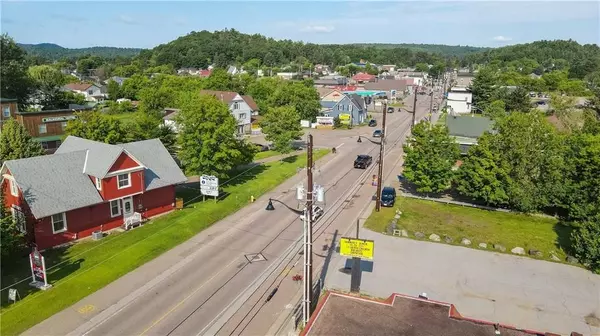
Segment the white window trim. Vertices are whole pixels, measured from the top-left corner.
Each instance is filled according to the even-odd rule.
[[[123,189],[131,187],[131,173],[127,173],[125,174],[121,174],[117,175],[117,185],[118,189]],[[122,175],[127,175],[128,177],[128,184],[124,186],[120,186],[119,183],[119,176],[121,176]]]
[[[53,233],[54,234],[61,233],[67,231],[67,224],[66,215],[64,212],[59,215],[62,215],[62,219],[64,224],[64,228],[61,230],[55,231],[54,226],[54,215],[52,215],[50,216],[51,222],[51,226]],[[54,214],[57,215],[59,214]]]
[[[120,216],[122,214],[122,210],[121,201],[120,199],[115,199],[117,200],[113,200],[109,201],[109,210],[112,218]],[[117,202],[118,209],[118,213],[117,214],[113,214],[112,209],[113,202]]]
[[[131,172],[141,171],[145,169],[145,166],[137,166],[139,167],[134,167],[120,170],[111,172],[107,174],[106,173],[106,177],[112,177],[120,175],[127,173],[133,173]]]
[[[13,219],[17,224],[17,228],[21,233],[25,233],[26,231],[26,219],[20,207],[12,204],[11,209],[11,214]]]
[[[15,180],[11,178],[9,178],[8,181],[9,181],[10,191],[11,195],[17,197],[19,196],[18,192],[18,188]]]
[[[97,190],[101,191],[102,189],[102,180],[96,177],[95,179],[95,183]]]

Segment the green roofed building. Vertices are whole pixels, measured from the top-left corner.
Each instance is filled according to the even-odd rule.
[[[477,144],[477,138],[487,131],[489,132],[493,132],[493,121],[487,117],[468,115],[464,115],[452,116],[448,115],[446,119],[446,126],[448,127],[450,135],[455,138],[460,147],[461,154],[465,155],[471,146]]]

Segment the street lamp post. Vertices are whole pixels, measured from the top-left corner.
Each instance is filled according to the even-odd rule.
[[[269,202],[265,210],[270,211],[274,211],[273,201],[283,205],[289,210],[304,217],[303,222],[304,231],[303,238],[303,257],[304,261],[303,276],[303,320],[306,325],[310,317],[313,298],[312,278],[313,280],[312,263],[312,238],[313,230],[312,226],[313,220],[313,212],[314,194],[317,193],[317,202],[324,202],[324,190],[321,186],[314,190],[313,183],[313,137],[310,133],[308,136],[307,157],[307,188],[306,195],[304,195],[303,188],[300,186],[297,193],[299,201],[306,196],[306,201],[304,210],[298,210],[290,207],[284,203],[276,199],[269,199]]]

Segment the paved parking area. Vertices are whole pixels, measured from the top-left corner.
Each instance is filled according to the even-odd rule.
[[[363,262],[363,270],[372,267],[372,272],[362,272],[361,292],[377,297],[387,297],[393,292],[415,295],[425,292],[429,298],[455,304],[459,312],[465,316],[546,332],[569,334],[574,331],[587,335],[600,335],[600,277],[577,267],[460,247],[389,236],[363,229],[360,237],[376,241],[373,265]],[[339,271],[345,266],[347,259],[336,254],[330,265],[326,279],[326,287],[348,291],[350,284],[350,275]]]

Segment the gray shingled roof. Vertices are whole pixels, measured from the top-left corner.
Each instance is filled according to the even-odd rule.
[[[89,171],[108,171],[120,154],[124,151],[133,156],[145,166],[145,189],[150,190],[184,182],[187,179],[159,139],[154,139],[119,145],[109,145],[71,136],[59,147],[55,154],[25,159],[6,161],[5,165],[15,179],[25,198],[34,216],[39,219],[52,215],[104,202],[88,175],[96,176]],[[106,159],[109,163],[101,162]]]
[[[455,136],[465,137],[472,138],[477,138],[487,131],[493,131],[493,121],[488,118],[480,116],[462,115],[456,116],[452,116],[448,115],[446,119],[446,126],[448,127],[450,135]]]
[[[86,150],[67,153],[41,156],[25,159],[6,161],[5,164],[14,178],[33,214],[38,219],[59,213],[104,202],[88,176],[81,172],[85,161]]]
[[[72,136],[68,136],[55,153],[58,154],[83,150],[89,150],[85,167],[82,165],[81,169],[87,174],[99,178],[104,178],[111,167],[123,151],[121,147]]]
[[[170,185],[186,182],[187,179],[162,143],[157,139],[151,139],[149,140],[141,141],[130,143],[120,145],[129,153],[134,156],[147,167],[144,173],[146,190],[150,190]]]

